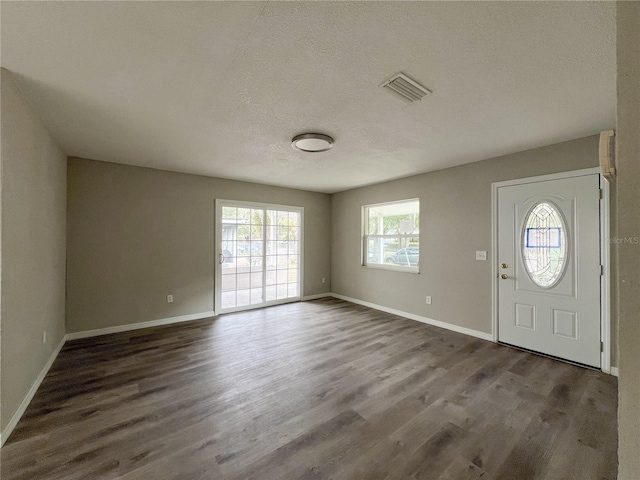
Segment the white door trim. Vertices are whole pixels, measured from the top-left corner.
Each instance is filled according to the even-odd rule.
[[[611,361],[610,294],[610,250],[608,241],[610,233],[610,220],[609,209],[610,205],[609,190],[609,183],[600,175],[600,187],[603,193],[600,203],[600,259],[603,266],[603,273],[601,281],[601,340],[603,344],[601,355],[601,370],[606,373],[612,374]],[[585,169],[492,183],[491,214],[491,257],[492,265],[491,269],[492,301],[491,313],[492,317],[492,340],[498,343],[498,281],[499,273],[496,261],[498,249],[497,228],[498,200],[498,188],[508,186],[562,179],[597,174],[601,174],[598,167]]]
[[[602,193],[602,197],[600,201],[600,246],[601,264],[603,269],[601,279],[601,340],[603,346],[601,356],[601,368],[603,372],[610,374],[614,374],[611,365],[611,351],[610,286],[610,245],[609,241],[610,237],[610,186],[607,179],[600,175],[600,186]]]

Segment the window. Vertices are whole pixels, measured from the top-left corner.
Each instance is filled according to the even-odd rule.
[[[363,206],[363,254],[362,265],[368,266],[398,270],[418,272],[419,260],[419,199],[411,199],[396,202]]]

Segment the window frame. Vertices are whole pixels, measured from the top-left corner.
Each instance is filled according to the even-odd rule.
[[[394,201],[363,205],[361,208],[361,253],[360,262],[362,267],[376,269],[418,274],[420,273],[420,232],[416,233],[403,234],[399,233],[395,234],[369,234],[369,212],[371,208],[408,203],[417,202],[418,206],[418,220],[420,217],[420,198],[408,198]],[[368,242],[370,238],[381,238],[398,239],[400,244],[402,239],[418,238],[418,247],[411,247],[407,246],[398,248],[398,251],[405,248],[418,248],[418,261],[417,265],[394,265],[383,263],[368,263]]]

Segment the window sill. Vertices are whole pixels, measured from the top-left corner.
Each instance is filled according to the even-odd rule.
[[[371,269],[392,271],[413,274],[420,274],[419,267],[410,267],[396,266],[384,264],[366,264],[360,266]]]

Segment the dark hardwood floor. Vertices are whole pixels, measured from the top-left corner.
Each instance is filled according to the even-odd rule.
[[[617,380],[613,377],[334,299],[323,299],[222,316],[193,322],[67,342],[28,409],[1,451],[2,480],[109,479],[335,479],[615,479],[617,470]]]

